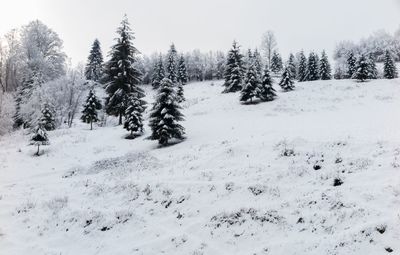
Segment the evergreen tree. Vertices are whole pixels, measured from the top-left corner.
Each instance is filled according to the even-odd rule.
[[[112,48],[110,55],[110,60],[107,62],[105,70],[106,82],[106,90],[107,96],[105,99],[105,107],[107,114],[119,117],[119,124],[122,125],[122,118],[125,114],[128,97],[133,92],[139,100],[144,97],[144,91],[138,86],[141,80],[141,73],[135,66],[137,50],[132,44],[133,37],[133,33],[131,30],[126,15],[117,31],[119,36],[116,43]],[[140,100],[143,104],[146,102]]]
[[[375,59],[373,55],[374,54],[369,54],[368,58],[369,70],[368,69],[369,73],[369,77],[367,78],[372,79],[377,79],[378,77],[378,71],[376,65]]]
[[[258,79],[261,81],[263,74],[262,59],[261,55],[257,49],[255,49],[254,52],[253,56],[254,60],[255,69],[257,74]]]
[[[271,66],[270,68],[272,72],[276,74],[280,72],[282,70],[283,66],[282,58],[281,58],[280,54],[276,51],[275,50],[271,59]]]
[[[170,47],[167,57],[167,62],[166,66],[167,70],[167,75],[166,77],[172,81],[174,85],[177,81],[177,52],[173,43]]]
[[[331,71],[331,67],[329,62],[328,57],[325,52],[324,50],[321,55],[320,66],[319,71],[319,75],[322,81],[323,80],[331,80],[332,78]]]
[[[178,82],[183,85],[185,85],[188,81],[188,75],[186,67],[185,60],[183,55],[181,55],[179,60],[178,69]]]
[[[314,81],[319,79],[318,69],[318,60],[315,53],[311,52],[308,59],[307,72],[307,76],[306,80],[309,81]]]
[[[84,108],[82,112],[81,120],[85,123],[86,123],[90,124],[90,128],[92,131],[92,126],[93,122],[97,122],[98,120],[98,116],[97,111],[101,109],[102,107],[100,100],[98,99],[97,98],[93,90],[91,89],[87,97],[86,102],[83,106]]]
[[[101,79],[103,71],[103,57],[98,39],[95,39],[95,40],[92,46],[85,69],[85,76],[87,80],[91,80],[97,82]]]
[[[183,85],[180,83],[178,83],[177,92],[177,102],[180,103],[184,102],[186,100],[184,96],[184,92]]]
[[[153,74],[152,81],[152,85],[153,89],[158,89],[161,81],[164,77],[165,79],[165,72],[163,64],[162,56],[160,54],[159,60],[156,62]]]
[[[384,61],[384,66],[383,77],[387,79],[393,79],[398,77],[398,74],[397,69],[395,65],[395,63],[391,54],[388,49],[387,51],[386,49]]]
[[[236,92],[241,90],[242,88],[243,76],[243,62],[242,58],[243,58],[242,54],[240,52],[240,48],[237,44],[234,40],[232,48],[228,53],[226,66],[224,74],[224,80],[225,78],[224,86],[225,88],[223,92],[225,93],[232,92]]]
[[[294,90],[294,83],[291,76],[290,71],[288,67],[287,66],[284,70],[283,75],[282,73],[282,78],[279,85],[280,85],[283,91],[289,91]]]
[[[184,120],[184,116],[180,111],[181,107],[179,105],[176,101],[177,96],[176,96],[173,83],[169,78],[164,78],[161,82],[157,97],[152,109],[150,116],[150,125],[152,132],[150,139],[154,140],[158,140],[159,144],[163,146],[167,145],[170,139],[175,138],[180,140],[184,139],[184,128],[177,122]]]
[[[47,145],[49,144],[49,140],[45,129],[44,129],[40,123],[39,123],[37,127],[34,130],[34,132],[30,140],[30,145],[38,146],[37,147],[37,151],[34,155],[38,156],[40,155],[39,151],[40,147],[40,145]]]
[[[347,59],[347,77],[351,79],[353,76],[353,75],[356,70],[356,63],[357,59],[355,57],[353,52],[351,50],[348,54]]]
[[[55,120],[53,116],[53,112],[48,104],[45,104],[42,110],[42,116],[40,119],[41,126],[47,131],[50,131],[55,130]]]
[[[297,75],[296,71],[296,67],[295,58],[293,54],[291,53],[289,56],[288,63],[287,63],[289,70],[291,74],[291,77],[295,78]]]
[[[262,79],[262,81],[258,90],[258,92],[257,97],[260,98],[261,101],[273,101],[276,96],[276,92],[274,88],[273,87],[273,81],[271,77],[268,65],[266,65]]]
[[[124,128],[131,133],[130,134],[127,138],[132,139],[136,137],[141,135],[143,131],[143,121],[142,114],[144,110],[143,105],[139,99],[133,94],[131,94],[128,99],[127,108],[125,112],[125,115]]]
[[[299,62],[297,74],[297,79],[301,82],[306,81],[307,79],[307,59],[303,51],[302,50],[299,54]]]
[[[355,72],[354,72],[352,77],[353,79],[357,79],[358,81],[362,82],[366,81],[369,77],[369,64],[364,54],[363,54],[361,55],[360,55],[358,59],[357,59]]]
[[[241,92],[240,101],[245,102],[249,101],[252,102],[253,98],[257,96],[259,92],[258,92],[260,85],[258,77],[257,79],[257,74],[256,72],[254,63],[252,63],[248,68],[247,72],[246,72],[244,84],[243,88]]]

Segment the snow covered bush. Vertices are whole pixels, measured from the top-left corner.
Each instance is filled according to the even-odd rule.
[[[14,101],[12,95],[9,93],[4,93],[0,92],[0,135],[7,133],[12,130],[13,122],[12,116],[14,115]]]

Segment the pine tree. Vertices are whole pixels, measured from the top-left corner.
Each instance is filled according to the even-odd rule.
[[[266,65],[262,79],[262,81],[258,90],[258,92],[257,97],[262,101],[273,101],[276,96],[276,92],[274,88],[273,87],[273,81],[271,77],[268,65]]]
[[[307,79],[307,59],[303,51],[302,50],[299,54],[299,62],[297,74],[297,79],[301,82],[306,81]]]
[[[179,60],[178,69],[178,82],[183,85],[185,85],[188,81],[188,75],[186,67],[185,60],[183,55],[181,55]]]
[[[37,156],[41,155],[40,154],[40,145],[47,145],[49,144],[49,140],[45,129],[44,129],[40,123],[39,123],[37,127],[34,130],[34,132],[30,140],[30,145],[38,146],[37,147],[37,152],[34,154]]]
[[[290,71],[288,67],[287,66],[284,70],[283,75],[282,73],[282,78],[279,85],[280,85],[283,91],[289,91],[294,90],[294,83],[291,76]]]
[[[271,59],[271,65],[270,70],[274,73],[276,74],[282,71],[283,65],[282,59],[280,55],[277,51],[274,51],[273,55]]]
[[[262,59],[261,55],[257,49],[255,49],[254,52],[253,56],[254,60],[255,69],[257,74],[258,79],[261,81],[263,74]]]
[[[353,52],[351,50],[348,54],[347,59],[347,77],[351,79],[352,79],[353,75],[356,70],[356,63],[357,59],[355,57]]]
[[[369,54],[368,59],[369,68],[368,69],[369,74],[368,79],[377,79],[378,77],[378,71],[376,65],[375,59],[373,55],[374,54]]]
[[[181,107],[179,105],[176,101],[176,96],[173,82],[169,78],[164,78],[161,82],[157,97],[152,109],[150,116],[150,125],[152,132],[150,139],[154,140],[158,140],[159,144],[163,146],[167,145],[170,139],[174,138],[180,140],[184,139],[184,128],[177,122],[184,120],[184,116],[180,111]]]
[[[306,80],[309,81],[314,81],[319,79],[318,69],[318,60],[315,53],[311,52],[308,59],[307,70],[307,76]]]
[[[249,99],[251,103],[253,102],[253,98],[257,96],[258,94],[258,90],[260,86],[259,79],[257,78],[257,74],[256,72],[254,63],[253,63],[249,65],[249,66],[245,76],[245,79],[243,88],[241,92],[240,101],[245,102],[249,101]]]
[[[319,75],[321,80],[331,80],[332,78],[331,71],[331,67],[327,56],[325,51],[323,51],[321,55],[320,66],[319,71]]]
[[[243,63],[242,59],[243,57],[241,53],[240,52],[240,48],[234,40],[233,44],[232,49],[228,52],[226,68],[225,70],[224,77],[225,80],[224,85],[225,88],[223,92],[225,93],[232,92],[236,92],[241,90],[242,88],[243,76]]]
[[[97,111],[101,109],[102,107],[100,100],[98,99],[97,98],[93,90],[91,89],[87,97],[86,102],[83,106],[82,114],[81,119],[84,123],[86,123],[90,124],[90,128],[92,131],[92,126],[93,122],[97,122],[98,120],[98,116]]]
[[[383,77],[387,79],[393,79],[398,77],[398,74],[397,69],[395,65],[395,63],[391,54],[388,50],[386,50],[385,55],[384,62],[384,66]]]
[[[142,114],[144,110],[143,105],[139,99],[133,94],[131,94],[128,99],[127,108],[125,112],[125,115],[124,128],[131,133],[130,134],[127,138],[132,139],[136,137],[141,135],[143,131],[143,121]]]
[[[133,33],[130,28],[126,15],[117,31],[119,38],[117,38],[117,42],[112,48],[110,55],[110,60],[107,62],[105,70],[106,82],[106,90],[107,96],[105,100],[105,107],[107,114],[119,117],[119,124],[122,125],[122,118],[125,114],[128,97],[131,93],[135,94],[138,99],[144,98],[144,91],[138,86],[141,80],[141,73],[135,66],[137,50],[132,44],[133,37]],[[142,104],[146,102],[141,100]]]
[[[40,121],[41,125],[46,131],[50,131],[55,130],[55,120],[53,116],[53,112],[50,108],[49,104],[46,103],[43,108],[42,111],[42,116],[39,121]]]
[[[287,63],[289,70],[291,74],[291,77],[295,78],[297,75],[296,71],[296,67],[295,58],[293,54],[292,53],[289,55],[288,64]]]
[[[166,66],[167,70],[167,74],[166,77],[172,81],[174,85],[177,81],[177,52],[173,43],[170,47],[167,57],[167,62]]]
[[[85,69],[85,76],[87,80],[91,80],[97,82],[101,79],[103,72],[103,57],[98,39],[95,39],[95,40],[92,46]]]
[[[357,59],[355,72],[353,74],[352,79],[356,79],[361,82],[362,82],[366,81],[369,77],[369,64],[364,54],[360,55],[358,59]]]
[[[152,85],[153,89],[158,89],[160,85],[161,80],[164,78],[165,78],[165,72],[163,64],[162,56],[160,54],[159,60],[156,62],[153,74],[152,81]]]

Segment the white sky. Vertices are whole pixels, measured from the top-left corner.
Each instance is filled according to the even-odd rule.
[[[259,46],[262,33],[267,30],[273,30],[277,36],[279,48],[285,59],[289,53],[300,49],[321,51],[325,47],[330,53],[339,40],[358,40],[381,28],[392,33],[400,26],[400,0],[0,0],[2,12],[0,16],[0,35],[13,28],[23,25],[34,19],[39,19],[57,32],[64,41],[65,51],[74,63],[85,61],[94,38],[98,38],[102,44],[103,52],[107,53],[115,35],[115,31],[125,12],[128,16],[136,36],[135,45],[142,53],[149,54],[155,51],[166,51],[173,41],[179,51],[186,51],[198,48],[202,50],[228,50],[234,38],[245,48]]]

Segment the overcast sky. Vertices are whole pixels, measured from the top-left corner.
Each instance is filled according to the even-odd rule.
[[[341,40],[358,40],[381,28],[392,33],[400,26],[400,0],[205,0],[13,0],[2,0],[0,20],[0,34],[4,34],[12,28],[21,26],[34,19],[39,19],[57,32],[64,41],[65,51],[74,63],[85,61],[94,38],[98,38],[102,44],[103,52],[107,53],[115,35],[115,31],[125,12],[127,14],[136,36],[135,45],[142,53],[149,54],[155,51],[166,51],[172,41],[180,52],[198,48],[202,50],[228,50],[234,38],[245,48],[259,46],[262,33],[267,30],[273,30],[276,35],[280,52],[286,57],[290,53],[303,49],[307,51],[313,49],[319,51],[325,48],[331,53],[336,43]]]

